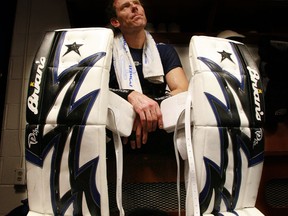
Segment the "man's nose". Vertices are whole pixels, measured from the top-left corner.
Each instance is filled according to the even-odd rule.
[[[134,8],[138,9],[138,5],[136,3],[132,2],[129,4],[131,5],[132,9],[136,9]]]

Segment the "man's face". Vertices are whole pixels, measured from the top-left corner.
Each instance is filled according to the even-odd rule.
[[[141,4],[139,0],[115,0],[114,3],[115,8],[117,16],[117,17],[114,24],[112,23],[115,27],[117,27],[123,32],[132,31],[145,28],[147,21],[144,9]]]

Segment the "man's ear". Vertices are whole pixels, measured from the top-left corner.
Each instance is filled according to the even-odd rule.
[[[115,18],[111,18],[110,21],[111,25],[116,28],[118,28],[120,24],[118,20]]]

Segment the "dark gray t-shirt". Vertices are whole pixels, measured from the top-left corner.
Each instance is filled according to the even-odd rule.
[[[150,82],[143,77],[142,66],[142,55],[143,49],[136,49],[130,48],[130,52],[135,64],[136,69],[139,77],[143,93],[149,97],[154,98],[160,98],[166,95],[166,80],[161,84],[155,84]],[[160,43],[157,46],[161,60],[165,76],[168,72],[177,67],[182,67],[180,59],[176,51],[172,45]],[[119,87],[115,73],[115,70],[113,64],[111,66],[109,86],[111,90],[126,99],[131,90],[119,90]]]

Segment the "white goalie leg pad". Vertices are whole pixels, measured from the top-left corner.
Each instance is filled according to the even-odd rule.
[[[108,129],[115,133],[119,133],[120,135],[121,136],[128,137],[131,133],[133,126],[134,121],[136,114],[134,110],[132,105],[127,101],[113,92],[109,91],[108,94],[109,101],[108,102],[108,113],[107,122],[106,124]]]
[[[33,145],[29,150],[35,152],[34,156],[29,152],[27,164],[27,182],[29,206],[30,211],[41,214],[54,215],[57,213],[65,215],[73,215],[75,206],[82,206],[80,211],[84,215],[109,215],[108,192],[107,186],[106,159],[103,155],[106,155],[106,146],[102,145],[106,140],[105,126],[90,126],[74,125],[72,128],[65,125],[47,125],[29,125],[26,130],[29,135],[36,129],[39,131],[36,138],[38,147]],[[42,152],[42,155],[36,155],[37,151]],[[56,137],[54,141],[50,139],[50,136]],[[37,149],[40,145],[42,147]]]
[[[68,116],[70,122],[75,122],[75,124],[101,124],[105,125],[107,116],[102,113],[107,112],[108,99],[107,101],[109,73],[111,67],[113,34],[112,30],[104,28],[86,28],[84,29],[73,29],[59,30],[47,33],[35,57],[30,76],[30,84],[28,89],[27,110],[27,122],[31,123],[52,124],[66,123]],[[73,111],[82,109],[86,108],[84,116],[73,114]],[[84,103],[89,103],[84,107]]]
[[[191,146],[187,145],[188,161],[194,158],[193,162],[188,163],[188,184],[192,184],[196,179],[197,187],[195,191],[199,190],[199,201],[201,213],[205,215],[214,212],[229,216],[231,211],[239,212],[239,215],[250,215],[245,213],[247,207],[254,209],[261,176],[263,161],[264,143],[262,126],[264,117],[263,108],[264,103],[263,98],[262,86],[258,70],[244,44],[224,39],[202,36],[193,36],[190,43],[189,52],[192,74],[188,95],[191,94],[193,122],[193,128]],[[193,196],[193,191],[188,186],[187,197],[186,215],[192,215],[195,210],[196,196]],[[196,176],[191,176],[192,172]]]
[[[106,28],[83,28],[79,29],[63,29],[47,33],[37,53],[32,67],[28,91],[26,118],[28,123],[26,129],[26,153],[28,198],[30,210],[29,214],[52,215],[94,215],[109,216],[109,211],[106,166],[106,126],[108,111],[108,85],[112,54],[113,31]]]

